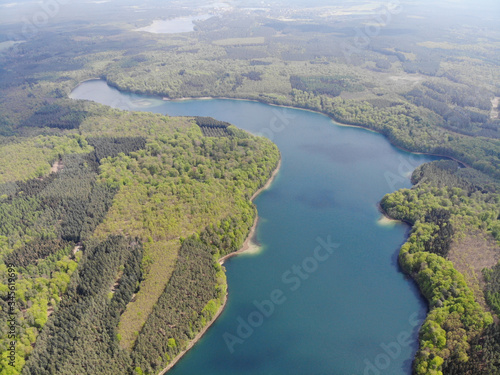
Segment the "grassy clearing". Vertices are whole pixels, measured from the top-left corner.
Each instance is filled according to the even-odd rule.
[[[226,46],[247,45],[264,44],[265,42],[265,38],[263,37],[248,37],[244,38],[230,38],[217,40],[213,42],[215,44],[221,46]]]
[[[467,283],[473,291],[477,302],[484,308],[489,310],[484,294],[485,282],[482,270],[485,268],[490,268],[496,265],[500,260],[500,248],[494,239],[490,234],[479,230],[474,233],[469,233],[462,238],[453,242],[448,255],[448,259],[453,262],[454,266],[459,272],[463,274]]]
[[[122,315],[118,329],[118,333],[121,337],[120,344],[125,349],[131,350],[140,330],[151,313],[156,302],[164,290],[173,272],[180,246],[179,240],[176,239],[168,241],[159,241],[155,243],[150,243],[145,246],[146,256],[151,260],[148,277],[141,284],[141,289],[127,306],[126,310]]]

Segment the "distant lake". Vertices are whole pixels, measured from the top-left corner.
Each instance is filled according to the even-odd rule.
[[[6,50],[15,45],[20,43],[24,43],[26,41],[6,41],[4,42],[0,42],[0,52],[4,50]]]
[[[176,33],[189,32],[194,31],[194,25],[193,21],[200,20],[205,20],[213,16],[205,13],[204,15],[189,16],[185,17],[180,17],[167,20],[155,20],[151,25],[134,30],[160,34],[163,33]]]
[[[264,248],[259,254],[243,254],[225,261],[229,290],[228,303],[223,313],[200,341],[169,371],[168,375],[407,375],[411,374],[411,364],[418,345],[418,329],[427,312],[427,307],[415,284],[400,271],[397,260],[398,253],[408,234],[408,225],[381,223],[377,204],[385,194],[401,188],[411,188],[409,174],[417,165],[437,159],[431,156],[411,154],[393,147],[384,136],[359,128],[340,126],[324,115],[304,110],[279,107],[256,102],[224,99],[164,101],[157,97],[119,92],[100,80],[84,82],[72,92],[71,98],[92,100],[121,109],[154,112],[171,115],[208,116],[231,123],[252,133],[270,137],[279,147],[282,157],[282,167],[274,183],[255,200],[260,219],[257,229],[257,240]],[[281,297],[270,308],[269,301],[280,293]]]

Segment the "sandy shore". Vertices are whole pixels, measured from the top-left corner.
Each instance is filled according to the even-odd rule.
[[[382,226],[392,226],[398,223],[403,223],[402,221],[395,219],[391,218],[383,208],[382,208],[380,201],[377,205],[378,210],[381,214],[380,218],[377,221],[378,224]]]
[[[222,265],[226,259],[235,256],[244,252],[249,253],[256,253],[260,251],[260,246],[255,240],[255,233],[258,222],[258,214],[256,217],[247,237],[241,248],[237,251],[229,254],[219,259],[219,263]],[[275,169],[266,184],[261,188],[254,193],[250,199],[252,201],[263,191],[270,187],[280,169],[281,165],[281,159],[280,159]]]
[[[387,212],[384,210],[379,202],[377,205],[378,210],[381,214],[381,217],[376,221],[381,225],[393,225],[397,223],[403,223],[409,226],[410,228],[413,227],[413,224],[404,220],[401,220],[395,219],[389,216]]]
[[[392,219],[384,215],[381,215],[381,216],[377,221],[378,224],[382,226],[392,226],[398,223],[402,223],[398,220]]]
[[[271,175],[269,179],[266,184],[254,193],[250,199],[252,201],[263,191],[269,188],[271,185],[280,169],[281,165],[281,159],[280,159],[275,169]]]
[[[162,370],[158,375],[164,375],[169,370],[182,358],[184,354],[192,348],[201,338],[220,315],[223,311],[227,302],[227,292],[222,304],[212,319],[206,325],[190,342],[187,347],[172,360],[167,367]],[[240,254],[243,252],[253,252],[251,251],[259,252],[260,246],[253,241],[258,221],[258,214],[256,217],[247,237],[241,248],[237,251],[220,258],[218,262],[222,265],[227,258]],[[281,159],[280,159],[275,169],[264,186],[255,192],[250,199],[252,201],[263,191],[270,187],[281,167]]]
[[[260,251],[260,245],[254,241],[255,233],[258,222],[258,214],[256,217],[247,237],[243,245],[238,251],[228,254],[224,256],[219,259],[219,264],[223,265],[226,259],[240,254],[244,252],[251,253],[249,252],[256,253]]]

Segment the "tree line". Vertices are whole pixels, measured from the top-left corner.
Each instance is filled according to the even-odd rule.
[[[381,203],[382,207],[391,217],[409,222],[413,225],[409,238],[400,250],[399,262],[404,271],[416,280],[422,293],[429,302],[430,311],[420,331],[419,339],[420,344],[414,364],[414,374],[492,374],[498,372],[499,326],[493,319],[476,301],[474,294],[466,282],[463,275],[456,270],[452,262],[446,260],[452,242],[462,235],[467,235],[473,230],[488,232],[500,243],[500,213],[498,184],[477,172],[469,174],[454,161],[437,161],[418,167],[411,178],[417,184],[411,189],[403,189],[385,196]],[[484,271],[487,282],[485,293],[487,303],[498,312],[498,265]]]

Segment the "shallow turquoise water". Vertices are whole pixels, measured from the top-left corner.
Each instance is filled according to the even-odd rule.
[[[190,115],[209,116],[232,123],[251,132],[269,136],[278,146],[282,155],[282,167],[274,183],[255,200],[260,217],[256,239],[264,246],[260,254],[245,254],[230,259],[225,263],[229,287],[229,299],[225,310],[207,333],[169,373],[173,375],[272,374],[347,374],[411,374],[411,359],[417,348],[417,331],[426,312],[426,306],[414,283],[401,273],[397,264],[397,252],[407,236],[408,226],[401,224],[386,226],[380,224],[377,203],[385,194],[397,189],[411,186],[408,175],[417,165],[436,159],[430,156],[416,155],[396,149],[381,135],[362,129],[336,125],[328,117],[308,111],[276,107],[249,101],[223,100],[193,100],[173,102],[150,97],[123,93],[108,87],[104,81],[87,81],[72,92],[72,98],[93,100],[124,109],[157,112],[173,115]]]

